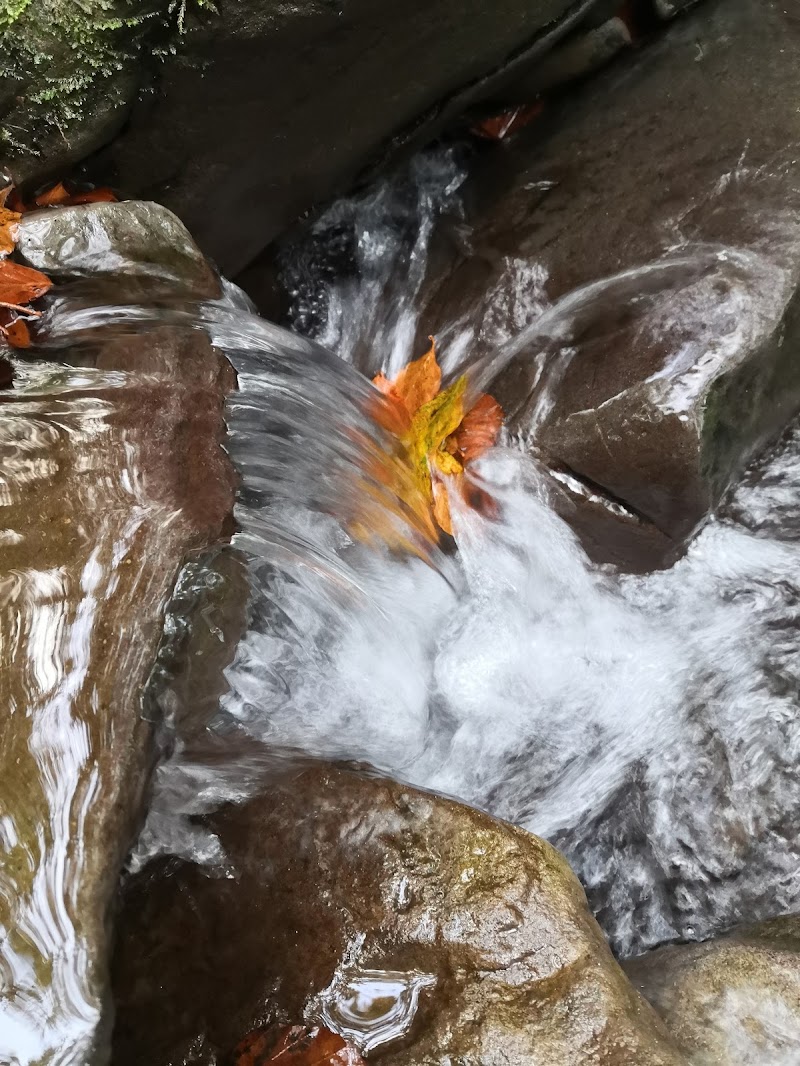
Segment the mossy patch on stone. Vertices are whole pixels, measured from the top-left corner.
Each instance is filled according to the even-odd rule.
[[[196,14],[214,11],[212,0],[95,0],[83,5],[67,0],[0,0],[0,114],[0,157],[18,181],[30,180],[55,167],[69,165],[108,140],[122,123],[132,102],[150,77],[151,64],[177,52]]]

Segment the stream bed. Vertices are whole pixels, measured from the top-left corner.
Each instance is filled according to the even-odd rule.
[[[176,218],[153,203],[92,204],[30,214],[19,255],[51,254],[56,282],[33,351],[16,356],[13,388],[0,394],[2,639],[11,727],[0,735],[0,1065],[250,1066],[237,1041],[275,1025],[322,1024],[387,1066],[472,1064],[785,1066],[800,1047],[800,974],[754,993],[755,977],[713,998],[714,1023],[729,1042],[706,1061],[669,1023],[668,992],[647,976],[649,957],[682,980],[681,944],[704,966],[706,942],[743,923],[768,923],[721,942],[720,951],[797,955],[800,928],[769,923],[800,909],[800,629],[800,198],[795,105],[785,104],[785,71],[800,50],[796,19],[737,0],[737,34],[728,33],[727,8],[711,0],[702,38],[691,19],[599,82],[606,104],[599,118],[592,86],[557,104],[557,122],[499,147],[460,137],[418,153],[404,167],[308,219],[280,243],[271,262],[285,325],[264,320],[243,290],[217,276]],[[506,423],[496,444],[467,468],[464,492],[450,493],[453,537],[433,535],[375,375],[395,376],[428,347],[434,337],[447,387],[466,375],[469,404],[488,391],[502,403]],[[677,56],[686,72],[663,166],[639,136],[619,182],[610,180],[608,132],[659,125]],[[778,33],[781,59],[764,66],[765,118],[742,140],[740,50]],[[684,122],[710,78],[726,117],[724,154],[706,150],[713,107]]]

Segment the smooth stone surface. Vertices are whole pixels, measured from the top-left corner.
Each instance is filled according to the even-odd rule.
[[[226,857],[224,871],[173,859],[155,861],[125,887],[114,967],[117,1016],[114,1060],[117,1065],[182,1063],[193,1048],[194,1062],[221,1061],[253,1026],[275,1019],[321,1018],[345,1028],[390,1066],[479,1066],[574,1066],[578,1063],[678,1066],[682,1062],[651,1010],[624,979],[587,907],[582,889],[561,855],[540,839],[459,804],[386,781],[321,766],[275,782],[257,798],[201,820],[218,834]],[[359,987],[373,1007],[354,1025],[346,1003]],[[386,1024],[399,1040],[382,1044]]]
[[[800,917],[791,916],[740,928],[730,934],[707,943],[661,948],[624,965],[632,981],[662,1015],[673,1038],[681,1046],[692,1066],[790,1066],[800,1055]]]
[[[140,336],[106,339],[97,347],[58,351],[59,361],[17,361],[14,389],[0,394],[0,619],[0,863],[0,1062],[21,1066],[79,1066],[104,1059],[109,1035],[107,1014],[108,912],[125,854],[140,824],[143,793],[153,759],[151,709],[143,697],[160,638],[166,601],[184,556],[227,535],[235,480],[222,446],[224,396],[233,383],[229,369],[201,334],[156,326]]]
[[[750,456],[782,429],[800,406],[800,298],[800,170],[800,117],[790,90],[800,61],[800,25],[786,6],[776,0],[718,0],[701,6],[572,95],[503,154],[490,157],[469,190],[477,221],[468,254],[445,269],[430,293],[424,332],[438,333],[459,317],[477,326],[475,353],[487,357],[493,338],[480,335],[486,317],[507,336],[545,310],[517,353],[489,385],[509,414],[512,431],[531,437],[546,460],[623,505],[664,537],[669,559],[718,501]],[[507,277],[513,263],[538,264],[545,279],[541,291],[528,290],[526,276]],[[506,299],[487,311],[487,297],[503,278]],[[545,356],[548,368],[539,381],[539,358]]]
[[[181,221],[161,204],[141,201],[126,201],[46,209],[25,214],[19,224],[17,253],[26,264],[56,278],[116,279],[131,303],[150,293],[164,292],[174,298],[213,299],[222,295],[219,280]]]

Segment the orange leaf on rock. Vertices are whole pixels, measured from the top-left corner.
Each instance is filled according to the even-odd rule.
[[[114,203],[118,202],[118,198],[110,188],[106,187],[98,187],[93,189],[72,194],[69,200],[69,205],[78,205],[102,202],[110,202]]]
[[[484,393],[464,417],[455,435],[455,441],[463,463],[469,463],[477,458],[496,443],[503,421],[503,411],[495,399]]]
[[[338,1035],[322,1027],[290,1026],[273,1026],[267,1029],[256,1030],[243,1039],[237,1047],[233,1055],[234,1066],[365,1066],[364,1061],[358,1052]]]
[[[117,198],[110,188],[100,187],[75,193],[71,193],[61,181],[50,188],[42,192],[35,197],[34,204],[38,207],[68,206],[86,204],[97,202],[116,202]]]
[[[10,209],[3,205],[0,208],[0,255],[6,256],[13,251],[16,241],[16,235],[17,225],[21,217],[19,213]]]
[[[70,200],[70,193],[62,182],[58,182],[57,184],[46,190],[35,197],[34,202],[36,206],[41,207],[61,206],[67,204]]]
[[[52,286],[51,280],[41,272],[4,258],[0,263],[0,304],[9,305],[16,307],[28,304],[45,294]]]

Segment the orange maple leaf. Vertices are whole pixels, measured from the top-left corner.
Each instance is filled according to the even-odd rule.
[[[431,346],[424,356],[412,362],[392,381],[380,373],[372,381],[390,401],[397,425],[392,426],[404,445],[411,464],[412,477],[418,492],[440,529],[452,535],[448,491],[443,477],[461,478],[466,463],[473,461],[495,443],[502,425],[503,411],[492,397],[484,395],[465,413],[463,403],[467,382],[464,376],[441,392],[441,370],[438,364],[434,339],[430,338]]]
[[[116,202],[117,198],[111,189],[104,187],[98,187],[84,191],[70,192],[63,182],[59,182],[38,194],[34,200],[34,205],[38,207],[70,206],[100,202]]]
[[[431,346],[423,356],[411,362],[400,372],[395,380],[390,382],[381,372],[372,381],[399,410],[409,423],[420,407],[434,399],[441,387],[441,370],[437,361],[434,338],[430,337]]]

